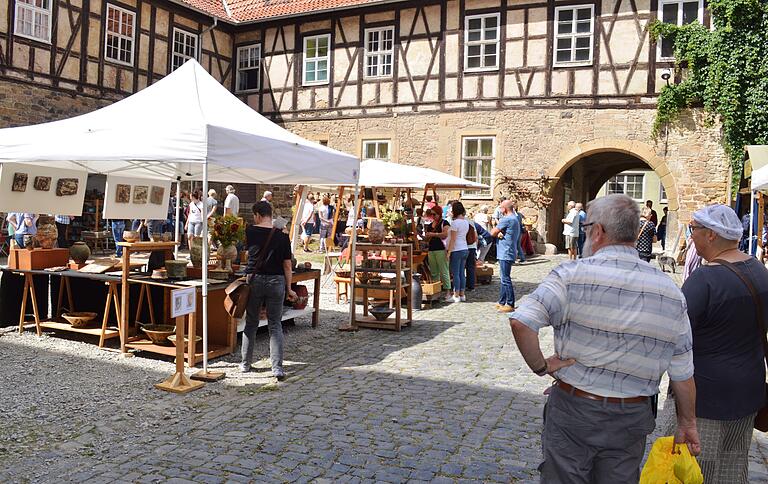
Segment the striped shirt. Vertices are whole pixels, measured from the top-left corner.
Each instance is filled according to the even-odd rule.
[[[693,377],[692,337],[684,296],[670,278],[656,268],[641,260],[633,246],[612,245],[601,249],[592,257],[562,264],[554,269],[510,317],[519,321],[536,332],[550,324],[554,330],[555,351],[563,359],[575,358],[576,364],[556,372],[556,377],[579,389],[606,397],[620,397],[649,396],[657,393],[661,375],[666,371],[674,382]]]
[[[71,218],[70,216],[62,215],[56,215],[55,218],[55,222],[62,224],[70,224],[71,222]]]

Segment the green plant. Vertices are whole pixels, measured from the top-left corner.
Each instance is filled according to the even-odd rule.
[[[395,210],[391,210],[381,207],[381,212],[380,219],[388,231],[392,231],[396,235],[401,235],[405,233],[405,225],[406,221],[401,212]]]
[[[211,234],[212,241],[222,246],[226,247],[231,245],[235,245],[245,239],[245,228],[241,219],[233,215],[222,215],[214,218]]]
[[[708,3],[712,15],[715,28],[710,30],[698,23],[677,26],[656,21],[650,26],[651,38],[657,40],[660,36],[673,39],[675,61],[675,76],[680,82],[662,87],[658,101],[657,114],[653,128],[654,136],[659,136],[667,126],[673,124],[685,108],[702,107],[707,114],[709,122],[719,120],[722,126],[723,144],[732,166],[737,182],[744,164],[744,145],[768,143],[768,52],[768,4],[759,0],[713,0]]]

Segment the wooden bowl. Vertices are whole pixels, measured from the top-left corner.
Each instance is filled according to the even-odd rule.
[[[98,314],[94,312],[72,312],[61,315],[62,317],[70,323],[73,328],[79,328],[86,327]]]
[[[153,343],[160,345],[169,345],[168,337],[175,333],[175,326],[171,325],[163,325],[151,324],[149,325],[142,325],[141,329]]]
[[[136,242],[140,240],[140,233],[137,231],[124,231],[123,234],[123,240],[127,242],[132,243]]]
[[[175,345],[176,343],[176,334],[172,334],[167,337],[168,341],[169,341]],[[201,336],[197,336],[196,335],[195,340],[196,343],[202,341],[202,337]],[[184,337],[184,341],[185,347],[189,340],[188,335]]]

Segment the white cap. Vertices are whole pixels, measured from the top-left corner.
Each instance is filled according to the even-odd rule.
[[[265,191],[263,195],[263,198],[265,198],[272,195],[272,192],[270,191]]]
[[[693,214],[693,219],[703,226],[713,231],[722,238],[729,240],[740,240],[743,233],[743,227],[738,217],[732,208],[721,204],[713,204],[698,210]]]

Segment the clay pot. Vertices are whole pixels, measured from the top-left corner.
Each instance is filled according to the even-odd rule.
[[[89,247],[85,242],[81,241],[76,241],[70,248],[70,255],[74,262],[78,264],[84,264],[91,254],[91,251]]]
[[[182,279],[187,277],[187,261],[183,260],[165,260],[165,267],[169,278],[178,279]]]
[[[202,238],[196,237],[191,239],[190,248],[190,257],[193,267],[198,268],[202,268],[203,251]]]
[[[368,241],[372,244],[381,244],[384,240],[387,232],[385,226],[381,221],[377,220],[372,220],[369,226],[368,233]]]
[[[54,248],[58,235],[58,231],[53,218],[51,217],[41,216],[38,221],[37,235],[35,237],[37,243],[41,248],[48,249]]]
[[[238,252],[236,246],[232,245],[224,247],[220,245],[217,251],[217,255],[219,262],[219,269],[227,270],[230,274],[233,272],[232,265],[232,261],[238,256]]]

